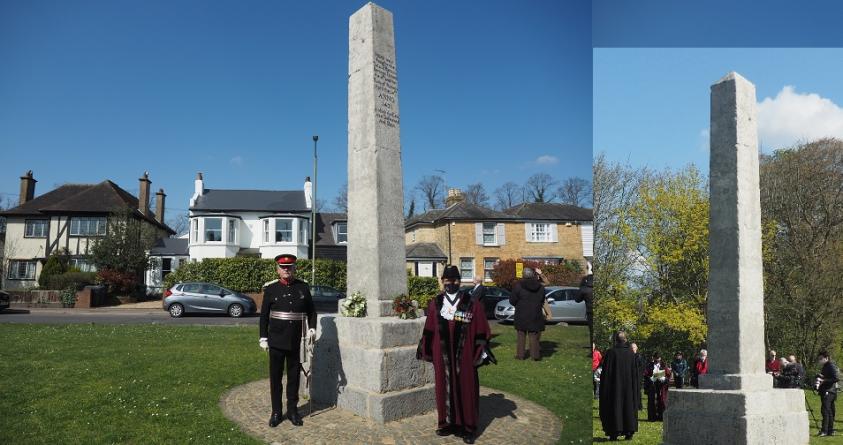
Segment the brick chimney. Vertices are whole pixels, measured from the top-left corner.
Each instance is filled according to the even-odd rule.
[[[139,197],[138,210],[145,216],[149,216],[149,209],[150,187],[151,182],[148,177],[149,173],[145,171],[143,177],[139,178]]]
[[[164,220],[165,202],[166,195],[163,189],[159,189],[159,190],[156,194],[156,219],[159,223],[164,224]]]
[[[35,184],[37,181],[33,178],[33,174],[30,169],[24,176],[20,177],[21,181],[20,186],[19,205],[23,205],[27,202],[32,200],[34,196]]]
[[[446,207],[449,207],[454,204],[465,200],[464,196],[461,190],[457,188],[449,188],[446,200]]]

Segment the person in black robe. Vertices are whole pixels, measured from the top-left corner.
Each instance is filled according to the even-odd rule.
[[[590,273],[581,280],[578,296],[575,298],[575,302],[579,303],[585,301],[586,307],[586,315],[589,332],[590,341],[593,343],[594,339],[593,338],[593,274]]]
[[[477,367],[483,363],[486,345],[491,337],[491,331],[481,302],[470,294],[459,290],[461,277],[457,266],[447,266],[443,272],[442,280],[445,290],[430,301],[426,312],[427,316],[417,354],[418,359],[432,362],[434,367],[436,400],[438,419],[437,434],[441,436],[456,435],[463,437],[463,443],[475,443],[479,418],[479,381]]]
[[[599,396],[599,411],[603,430],[610,440],[617,440],[618,435],[624,435],[629,441],[638,429],[637,413],[641,398],[640,391],[641,374],[637,365],[635,354],[628,345],[625,332],[620,331],[615,334],[615,346],[606,353],[603,358],[603,368],[601,376],[601,390]]]
[[[648,391],[648,421],[662,421],[664,412],[667,406],[668,392],[669,385],[672,372],[662,359],[659,353],[654,353],[652,361],[648,365],[645,371],[645,377],[649,380]]]

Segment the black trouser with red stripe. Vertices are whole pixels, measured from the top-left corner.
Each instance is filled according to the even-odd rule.
[[[286,384],[287,401],[288,413],[291,408],[296,408],[299,400],[299,379],[300,375],[299,371],[300,363],[298,350],[283,350],[270,347],[269,351],[270,371],[270,388],[273,413],[281,414],[282,407],[281,400],[281,384],[284,365],[286,360],[287,383]]]

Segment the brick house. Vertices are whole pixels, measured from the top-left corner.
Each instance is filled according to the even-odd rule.
[[[34,197],[36,181],[30,171],[21,177],[20,197],[18,206],[0,213],[6,220],[6,236],[4,250],[3,288],[10,289],[34,287],[49,254],[65,249],[71,257],[71,265],[83,271],[94,270],[88,258],[89,248],[94,240],[105,235],[107,230],[107,218],[116,208],[128,208],[133,210],[131,216],[152,226],[162,238],[176,233],[164,223],[164,192],[162,188],[156,195],[156,212],[150,211],[149,203],[151,182],[146,172],[140,179],[140,197],[135,197],[110,180],[106,180],[96,184],[66,184],[38,197]]]
[[[526,203],[506,210],[502,212],[470,204],[464,201],[459,191],[451,190],[446,208],[432,210],[407,220],[405,224],[405,240],[407,247],[407,266],[415,276],[437,276],[445,264],[459,265],[463,281],[471,281],[474,276],[483,276],[486,281],[491,281],[491,272],[496,261],[502,259],[529,259],[555,265],[564,260],[575,260],[585,268],[587,262],[591,260],[592,224],[592,210],[578,207],[554,203]]]

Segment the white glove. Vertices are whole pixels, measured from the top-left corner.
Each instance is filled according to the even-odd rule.
[[[259,343],[259,345],[264,351],[268,351],[269,346],[268,343],[268,338],[260,338]]]
[[[309,337],[310,336],[315,336],[316,331],[315,328],[310,328],[307,333]]]

